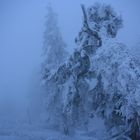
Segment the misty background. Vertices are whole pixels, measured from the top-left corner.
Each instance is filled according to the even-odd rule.
[[[93,0],[73,0],[69,1],[63,0],[11,0],[0,0],[0,97],[0,101],[4,102],[8,100],[19,103],[19,108],[27,102],[30,85],[35,74],[39,72],[39,70],[42,58],[41,53],[42,55],[43,37],[44,27],[46,11],[46,7],[49,1],[50,2],[54,10],[58,15],[59,26],[61,30],[62,34],[64,40],[67,45],[67,49],[71,52],[76,46],[74,40],[78,33],[80,29],[82,21],[82,17],[80,5],[82,2],[86,6],[92,5],[97,1]],[[116,11],[122,15],[124,22],[124,28],[120,30],[117,39],[121,42],[127,45],[131,50],[139,40],[140,36],[140,27],[139,29],[140,21],[140,15],[139,17],[140,9],[139,10],[140,0],[117,0],[119,1],[111,0],[97,0],[100,2],[104,2],[112,5]]]

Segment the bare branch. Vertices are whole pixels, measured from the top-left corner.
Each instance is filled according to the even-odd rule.
[[[85,8],[85,7],[82,3],[81,6],[84,18],[84,25],[87,29],[88,27],[89,29],[88,22],[87,19],[88,21],[86,11]]]

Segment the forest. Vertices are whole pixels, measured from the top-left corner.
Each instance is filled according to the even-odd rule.
[[[137,11],[128,11],[133,14],[130,17],[126,14],[121,13],[113,7],[119,3],[115,2],[97,2],[93,1],[67,2],[76,5],[72,10],[71,5],[67,6],[63,6],[63,0],[58,2],[53,1],[41,3],[42,2],[18,2],[12,3],[2,0],[1,4],[1,15],[2,20],[0,28],[2,32],[1,38],[0,61],[1,68],[0,81],[0,140],[140,140],[140,49],[140,45],[138,36],[136,32],[140,33],[140,31],[134,24],[139,25],[140,21],[138,15],[133,16]],[[132,4],[125,0],[121,8],[125,8],[124,3],[131,9]],[[135,2],[134,8],[139,9],[140,3]],[[10,11],[13,7],[14,14]],[[138,38],[136,41],[132,38]],[[69,7],[69,11],[65,10]]]

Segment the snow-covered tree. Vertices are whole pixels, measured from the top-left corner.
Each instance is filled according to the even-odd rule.
[[[43,53],[44,59],[45,59],[43,63],[43,78],[45,78],[46,79],[50,71],[55,70],[66,60],[67,53],[66,52],[66,45],[63,40],[60,30],[58,26],[57,15],[53,10],[50,4],[47,9],[47,13],[45,27],[46,28],[44,34],[44,38]]]
[[[100,92],[103,93],[104,93],[97,108],[98,112],[105,120],[108,127],[108,128],[112,134],[109,134],[116,136],[118,133],[118,136],[125,135],[129,136],[133,134],[133,130],[136,136],[140,129],[134,130],[134,126],[130,126],[133,124],[137,124],[136,119],[139,115],[138,116],[139,108],[139,102],[138,104],[139,97],[139,93],[140,75],[139,66],[136,62],[134,58],[129,54],[129,52],[123,44],[117,43],[113,40],[106,40],[108,41],[104,42],[102,48],[97,49],[97,54],[92,57],[92,63],[93,61],[92,67],[93,69],[96,73],[96,75],[101,75],[103,90],[103,92],[99,89],[99,91],[97,90],[93,90],[94,95],[95,94]],[[94,102],[96,103],[97,99],[95,100],[94,98]],[[113,130],[117,128],[116,132]],[[136,116],[134,115],[137,114]]]
[[[47,120],[48,122],[47,124],[52,127],[58,128],[57,122],[58,122],[62,121],[58,118],[61,118],[59,114],[60,110],[62,109],[61,104],[61,103],[58,99],[60,98],[60,94],[59,92],[60,90],[58,86],[57,86],[53,83],[48,81],[52,74],[54,74],[57,70],[66,60],[68,56],[68,52],[66,50],[66,45],[63,40],[60,30],[60,29],[58,26],[57,15],[53,10],[50,4],[49,4],[47,8],[47,13],[45,25],[44,39],[43,50],[43,61],[41,69],[41,84],[39,85],[38,90],[35,88],[34,88],[37,94],[37,100],[41,102],[39,106],[34,98],[33,102],[37,105],[35,106],[41,107],[43,108],[38,110],[40,111],[37,115],[41,122],[45,123]],[[47,117],[47,111],[50,109],[54,115],[50,115],[50,117]],[[53,91],[57,92],[59,94],[57,95],[53,95]],[[50,98],[53,96],[54,96],[54,98]],[[39,92],[37,91],[40,90]],[[48,120],[49,118],[49,122]]]
[[[47,120],[51,122],[58,119],[57,115],[61,121],[57,121],[55,122],[59,128],[62,128],[67,135],[70,131],[71,133],[71,128],[75,129],[79,128],[84,130],[86,129],[89,135],[94,132],[93,131],[94,124],[91,125],[95,116],[101,117],[107,129],[107,139],[113,140],[126,139],[138,140],[140,138],[139,134],[140,134],[139,128],[140,120],[139,114],[140,110],[139,102],[140,96],[140,75],[139,66],[126,48],[122,43],[117,43],[115,39],[118,31],[122,26],[122,21],[121,17],[116,14],[110,5],[100,4],[97,3],[86,10],[82,4],[83,16],[84,14],[83,26],[76,40],[78,47],[65,64],[58,68],[58,71],[47,81],[48,91],[47,99],[48,114],[48,118],[52,118],[53,115],[53,120],[49,119]]]

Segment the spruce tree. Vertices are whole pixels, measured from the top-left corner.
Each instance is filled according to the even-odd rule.
[[[66,45],[63,40],[60,30],[58,26],[57,15],[53,10],[50,4],[47,8],[47,13],[45,25],[44,39],[43,50],[44,61],[42,65],[43,65],[43,79],[46,79],[50,73],[51,71],[55,70],[65,61],[67,54],[66,49]]]

